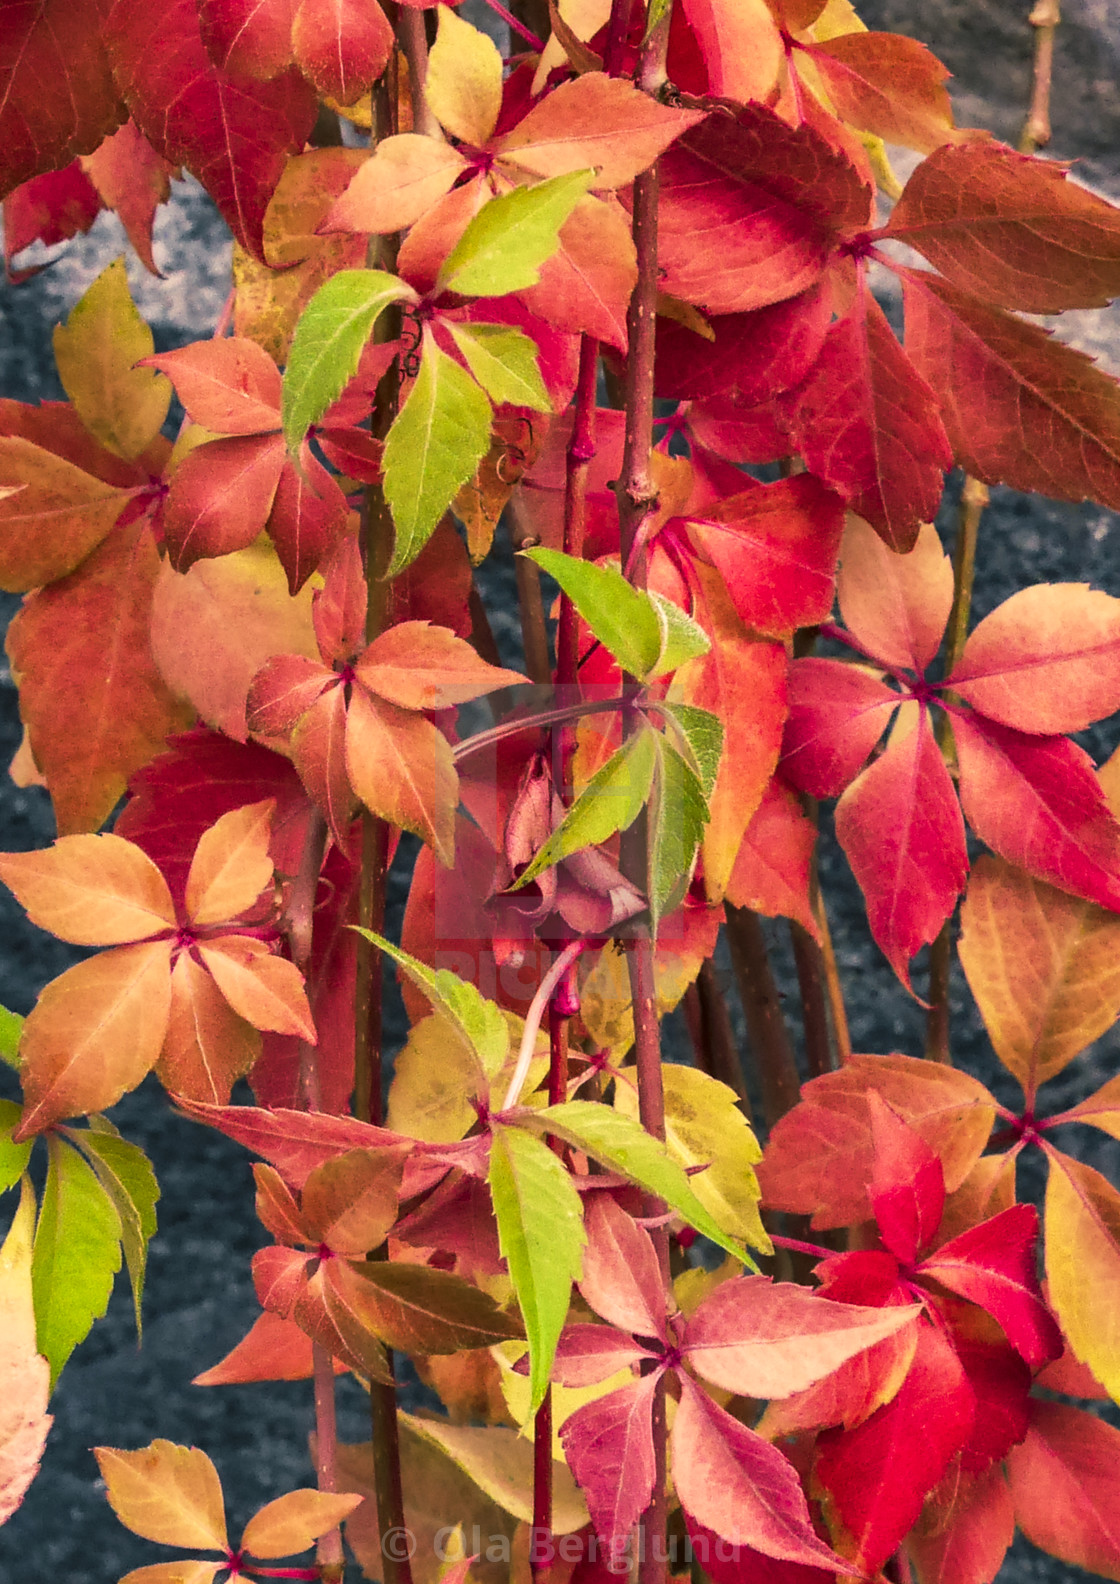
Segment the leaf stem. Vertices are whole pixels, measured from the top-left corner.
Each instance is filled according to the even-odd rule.
[[[306,985],[309,980],[313,942],[314,908],[328,834],[325,818],[316,806],[311,805],[298,874],[290,892],[286,915],[286,930],[293,962],[303,976]],[[322,1106],[316,1047],[304,1040],[299,1041],[299,1088],[302,1099],[308,1110],[317,1111]]]
[[[574,701],[570,704],[511,720],[473,735],[453,748],[452,757],[456,764],[474,755],[487,750],[501,740],[525,731],[563,724],[578,719],[581,715],[625,710],[631,701],[624,696],[608,699]]]
[[[546,44],[527,26],[502,4],[500,0],[484,0],[488,7],[515,33],[536,52],[542,52]]]
[[[728,939],[750,1042],[761,1084],[764,1116],[768,1128],[772,1128],[799,1101],[800,1085],[793,1051],[759,918],[755,911],[730,905],[726,907]]]
[[[819,885],[812,897],[813,916],[818,928],[826,994],[831,1018],[833,1036],[835,1040],[837,1065],[843,1067],[851,1057],[852,1047],[843,990],[823,894]]]
[[[570,966],[588,944],[582,938],[570,942],[557,956],[540,982],[526,1015],[517,1061],[501,1107],[501,1112],[507,1112],[517,1103],[527,1077],[535,1053],[537,1036],[551,996]]]
[[[334,1367],[330,1353],[317,1342],[312,1342],[316,1436],[316,1472],[318,1490],[334,1494],[338,1489],[337,1466],[337,1428]],[[336,1525],[319,1538],[316,1554],[323,1580],[328,1584],[341,1584],[345,1566],[340,1527]]]

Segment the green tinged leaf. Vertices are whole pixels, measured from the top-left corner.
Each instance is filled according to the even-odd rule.
[[[60,1372],[76,1345],[86,1337],[94,1320],[105,1312],[116,1272],[121,1265],[121,1222],[115,1207],[85,1159],[57,1136],[47,1137],[49,1165],[34,1242],[32,1280],[38,1350],[50,1363],[52,1391]]]
[[[706,798],[710,798],[716,782],[723,747],[724,735],[722,723],[716,715],[697,706],[681,703],[658,702],[658,709],[675,730],[684,756],[698,777]]]
[[[486,1073],[491,1076],[500,1069],[508,1053],[510,1040],[509,1025],[505,1015],[497,1004],[484,998],[475,986],[446,969],[434,970],[405,952],[383,937],[360,926],[352,927],[393,960],[416,986],[451,1023],[476,1053]]]
[[[547,413],[552,411],[552,405],[540,374],[537,347],[530,337],[518,329],[502,325],[480,324],[461,324],[449,321],[445,324],[475,378],[495,404],[508,403]]]
[[[22,1117],[22,1108],[13,1101],[0,1100],[0,1193],[6,1192],[18,1183],[27,1165],[34,1141],[30,1139],[22,1143],[14,1143],[11,1136]]]
[[[121,1228],[121,1242],[132,1287],[138,1338],[142,1333],[141,1309],[148,1246],[157,1229],[155,1206],[161,1194],[150,1160],[139,1147],[124,1139],[106,1118],[95,1114],[90,1116],[90,1130],[67,1130],[67,1134],[84,1153],[119,1216]]]
[[[544,1142],[521,1128],[497,1127],[493,1130],[490,1167],[490,1187],[502,1255],[506,1258],[529,1340],[531,1411],[538,1409],[548,1388],[557,1343],[567,1316],[572,1285],[581,1276],[584,1239],[581,1199],[561,1161]]]
[[[686,1222],[750,1268],[758,1269],[744,1249],[723,1231],[697,1197],[683,1168],[668,1156],[664,1145],[650,1134],[637,1121],[594,1102],[575,1100],[523,1115],[522,1126],[549,1132],[659,1197]]]
[[[654,733],[659,762],[648,807],[648,842],[647,891],[654,934],[661,918],[679,904],[685,894],[709,812],[702,785],[694,771],[661,734]]]
[[[562,822],[550,836],[511,888],[515,890],[532,880],[542,871],[572,853],[602,842],[633,823],[649,795],[657,758],[657,733],[646,727],[625,740],[622,746],[591,779]]]
[[[308,429],[319,420],[357,370],[359,359],[381,312],[396,301],[418,300],[413,289],[397,277],[381,271],[348,269],[337,272],[314,294],[297,324],[283,380],[282,424],[289,451],[296,452]]]
[[[649,675],[660,676],[675,670],[688,660],[709,652],[711,642],[704,630],[685,612],[672,601],[653,591],[649,591],[645,596],[652,604],[661,629],[661,651]]]
[[[17,1071],[20,1065],[19,1044],[24,1022],[23,1017],[0,1006],[0,1059]]]
[[[553,577],[570,599],[594,635],[628,673],[636,677],[646,678],[656,665],[664,647],[662,624],[650,597],[630,586],[617,567],[592,563],[544,548],[534,548],[522,552]]]
[[[392,578],[412,562],[426,544],[461,485],[471,478],[490,445],[492,410],[489,399],[475,380],[438,346],[427,330],[418,376],[388,435],[383,456],[383,488],[393,516],[395,535],[393,556],[386,575]]]
[[[593,170],[563,174],[529,187],[520,187],[487,203],[470,223],[442,267],[436,291],[451,291],[464,296],[499,296],[537,284],[541,267],[559,247],[559,231],[580,199],[588,192],[594,178]]]

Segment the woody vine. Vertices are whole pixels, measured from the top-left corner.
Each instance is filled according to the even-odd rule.
[[[121,1584],[344,1577],[349,1560],[385,1583],[641,1580],[990,1584],[1018,1528],[1061,1559],[1119,1579],[1118,1431],[1083,1405],[1120,1391],[1120,1190],[1053,1140],[1070,1123],[1120,1136],[1120,1076],[1056,1116],[1044,1090],[1120,1013],[1120,757],[1098,768],[1069,737],[1120,709],[1120,598],[1078,583],[1023,588],[975,625],[969,603],[990,484],[1120,508],[1118,383],[1033,321],[1120,294],[1120,213],[1043,157],[1057,7],[1037,6],[1035,87],[1020,151],[954,125],[940,63],[914,40],[866,30],[848,0],[586,0],[508,12],[511,55],[452,8],[328,0],[47,0],[3,20],[0,166],[9,270],[30,241],[59,242],[114,208],[149,269],[153,214],[182,167],[206,185],[235,236],[233,287],[213,337],[158,355],[117,260],[54,332],[65,403],[0,403],[0,587],[25,595],[7,642],[27,735],[11,773],[48,789],[60,836],[48,850],[0,855],[0,875],[38,926],[93,951],[0,1029],[23,1099],[0,1106],[0,1185],[15,1206],[0,1257],[0,1520],[16,1510],[43,1457],[53,1383],[102,1310],[123,1256],[139,1309],[158,1192],[152,1166],[104,1114],[154,1069],[175,1107],[256,1154],[257,1214],[273,1241],[252,1262],[260,1319],[199,1386],[306,1377],[315,1401],[315,1487],[278,1494],[231,1544],[217,1471],[203,1448],[97,1448],[108,1498],[122,1523],[166,1551]],[[818,800],[829,799],[884,967],[929,1006],[926,1053],[853,1053],[815,858]],[[946,987],[954,950],[1023,1107],[1014,1113],[953,1063]],[[527,672],[502,667],[473,569],[513,548]],[[801,1082],[759,915],[790,921],[809,1077]],[[386,937],[386,876],[406,833],[419,840],[401,941]],[[334,1382],[348,1370],[369,1390],[370,1442],[338,1441]],[[412,1026],[389,1074],[380,1016],[383,973],[398,974]],[[751,1046],[745,1074],[713,963],[724,931]],[[932,525],[950,466],[967,473],[952,561]],[[393,1355],[409,1354],[443,1413],[402,1412]],[[1016,1160],[1031,1148],[1048,1164],[1045,1219],[1017,1197]],[[695,1062],[663,1063],[659,1022],[683,1003]],[[906,329],[899,339],[870,287],[879,269],[901,281]],[[903,186],[886,145],[922,156]]]

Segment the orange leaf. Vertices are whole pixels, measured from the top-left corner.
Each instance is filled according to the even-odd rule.
[[[252,906],[272,879],[273,863],[269,853],[272,817],[276,806],[275,799],[266,799],[223,814],[200,838],[188,874],[185,897],[187,910],[193,924],[202,925],[222,922],[235,918]]]
[[[274,1168],[259,1162],[254,1164],[253,1171],[256,1184],[256,1213],[263,1225],[279,1242],[298,1248],[313,1241],[305,1229],[300,1206],[291,1190]]]
[[[170,562],[177,572],[186,572],[198,559],[223,556],[250,546],[268,522],[287,456],[282,437],[250,435],[207,441],[192,449],[174,469],[164,511],[163,524]]]
[[[1114,1399],[1120,1396],[1120,1194],[1098,1171],[1052,1148],[1047,1149],[1050,1167],[1045,1206],[1045,1257],[1050,1301],[1076,1359],[1088,1366]]]
[[[525,676],[483,661],[471,645],[448,630],[422,621],[405,621],[382,633],[365,651],[354,667],[357,678],[369,691],[407,710],[437,710],[466,702],[498,688],[525,683]]]
[[[170,941],[160,941],[120,947],[75,965],[45,987],[25,1023],[21,1043],[21,1072],[26,1108],[19,1136],[28,1138],[64,1117],[102,1111],[137,1086],[156,1061],[166,1033],[170,1011]]]
[[[148,1447],[132,1451],[103,1447],[94,1448],[109,1501],[122,1524],[145,1539],[186,1548],[227,1551],[228,1543],[221,1483],[213,1463],[203,1451],[156,1438]]]
[[[835,1425],[854,1428],[896,1396],[910,1369],[918,1344],[919,1321],[913,1320],[894,1334],[851,1359],[833,1373],[809,1388],[790,1397],[769,1403],[755,1430],[766,1438],[773,1440],[802,1431]]]
[[[204,963],[213,975],[222,993],[236,1012],[255,1027],[280,1033],[298,1035],[314,1045],[316,1038],[315,1029],[307,1003],[302,975],[293,963],[272,953],[266,943],[249,936],[231,935],[214,940],[199,942],[198,949]]]
[[[960,1471],[953,1485],[953,1499],[947,1511],[937,1503],[937,1491],[928,1499],[926,1511],[905,1542],[906,1551],[918,1569],[923,1584],[989,1584],[996,1577],[1014,1537],[1015,1512],[1002,1467],[998,1463],[980,1475]]]
[[[0,589],[22,592],[57,580],[72,572],[110,532],[132,492],[117,488],[26,439],[12,435],[0,437],[0,486],[16,486],[16,492],[0,495]]]
[[[294,1322],[274,1313],[263,1311],[244,1338],[217,1364],[193,1379],[192,1385],[211,1386],[269,1380],[298,1380],[310,1378],[313,1372],[313,1355],[311,1339]],[[335,1361],[335,1371],[340,1374],[346,1367]]]
[[[336,200],[323,223],[323,230],[386,233],[410,226],[450,190],[466,165],[464,157],[448,143],[411,133],[403,133],[380,141],[372,157],[360,168],[341,197]]]
[[[1024,1442],[1009,1452],[1007,1465],[1016,1521],[1028,1539],[1057,1558],[1110,1580],[1120,1580],[1120,1509],[1116,1501],[1116,1472],[1120,1462],[1120,1431],[1083,1410],[1051,1402],[1033,1402],[1031,1427]]]
[[[454,848],[454,822],[458,799],[458,779],[449,744],[441,732],[425,718],[355,689],[347,715],[346,762],[352,789],[371,812],[429,842],[444,865],[452,863]]]
[[[726,896],[735,906],[747,907],[770,916],[785,916],[795,920],[817,940],[819,933],[810,902],[810,872],[817,835],[816,827],[803,810],[797,796],[780,777],[773,777],[744,834],[727,886]]]
[[[150,630],[160,559],[150,527],[139,522],[114,532],[72,576],[29,596],[8,630],[7,649],[20,691],[20,706],[36,761],[50,788],[60,834],[93,829],[103,824],[122,795],[131,776],[162,750],[168,734],[189,724],[190,714],[176,701],[154,663]]]
[[[25,853],[0,854],[0,877],[16,895],[33,923],[62,939],[87,946],[113,946],[141,940],[176,925],[174,906],[163,874],[139,847],[114,834],[66,836],[58,839],[51,849]]]
[[[1095,1127],[1115,1138],[1120,1138],[1120,1075],[1109,1080],[1089,1097],[1062,1114],[1062,1120],[1076,1120]]]
[[[699,45],[707,76],[707,94],[745,104],[751,101],[766,101],[776,86],[783,59],[783,48],[780,34],[765,0],[683,0],[683,10]]]
[[[637,262],[629,219],[617,201],[588,195],[579,201],[561,228],[557,250],[541,267],[539,282],[518,294],[529,310],[560,331],[591,334],[624,352],[627,343],[626,310],[637,276]]]
[[[155,1068],[162,1084],[171,1093],[208,1104],[226,1104],[234,1081],[249,1071],[261,1054],[260,1033],[233,1010],[213,979],[186,951],[177,957],[171,976],[171,1005],[167,1033]]]
[[[305,788],[327,819],[340,850],[344,850],[355,804],[346,763],[346,734],[348,713],[344,689],[336,686],[317,698],[298,723],[292,734],[291,747],[293,761]]]
[[[922,524],[913,549],[901,556],[890,550],[862,518],[849,513],[841,546],[837,593],[841,614],[849,631],[870,654],[887,665],[924,672],[938,652],[953,601],[953,570],[934,526]]]
[[[350,1151],[320,1165],[306,1178],[301,1197],[303,1221],[309,1241],[323,1243],[337,1254],[363,1259],[367,1250],[380,1246],[396,1218],[403,1165],[408,1146],[392,1149]]]
[[[37,1351],[31,1277],[32,1246],[35,1220],[35,1197],[27,1176],[22,1179],[19,1206],[0,1251],[0,1525],[17,1509],[38,1470],[52,1418],[46,1411],[50,1390],[50,1367]]]
[[[852,126],[927,154],[953,137],[953,117],[949,96],[944,84],[949,72],[935,56],[915,39],[888,32],[850,32],[809,47],[808,54],[819,71],[836,114]]]
[[[1084,1048],[1106,1031],[1120,1012],[1120,916],[1054,888],[999,859],[984,856],[973,867],[961,913],[960,960],[999,1058],[1020,1081],[1031,1105],[1038,1086],[1057,1075]]]
[[[220,434],[247,436],[275,430],[280,426],[281,377],[275,364],[261,348],[246,338],[236,336],[196,342],[182,348],[147,358],[145,364],[160,369],[171,378],[180,400],[192,421]]]
[[[210,1584],[227,1565],[223,1562],[208,1562],[196,1559],[184,1559],[175,1561],[152,1564],[131,1571],[120,1580],[118,1584]]]
[[[348,1517],[363,1500],[360,1495],[331,1493],[312,1489],[300,1489],[283,1495],[259,1510],[250,1520],[241,1538],[241,1548],[256,1557],[268,1559],[289,1556],[308,1549],[319,1537]]]
[[[175,168],[160,156],[131,120],[103,141],[95,151],[82,159],[81,164],[105,206],[117,213],[136,252],[151,273],[159,276],[152,253],[152,226],[156,208],[170,197],[170,180]]]

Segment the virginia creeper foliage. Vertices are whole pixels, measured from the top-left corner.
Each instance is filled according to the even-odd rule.
[[[212,338],[158,354],[117,259],[54,330],[64,402],[0,402],[0,588],[24,595],[6,641],[26,735],[11,774],[49,793],[59,836],[46,851],[0,854],[0,876],[38,927],[92,951],[0,1030],[23,1100],[0,1102],[0,1191],[20,1190],[0,1256],[0,1522],[17,1508],[43,1457],[51,1389],[127,1264],[138,1324],[158,1189],[151,1165],[103,1113],[154,1071],[175,1107],[256,1154],[256,1214],[274,1241],[252,1261],[260,1319],[198,1385],[314,1378],[318,1488],[280,1493],[230,1545],[217,1469],[197,1447],[97,1448],[106,1494],[122,1524],[184,1555],[134,1570],[122,1584],[276,1576],[341,1580],[347,1555],[385,1584],[600,1583],[635,1562],[643,1584],[693,1569],[713,1582],[991,1584],[1018,1527],[1059,1558],[1120,1580],[1120,1430],[1065,1397],[1120,1401],[1120,1188],[1068,1151],[1073,1123],[1120,1138],[1120,1075],[1056,1115],[1044,1090],[1120,1014],[1120,757],[1099,769],[1072,736],[1120,711],[1120,597],[1079,583],[1023,587],[969,630],[978,500],[992,483],[1120,510],[1120,384],[1030,317],[1104,305],[1120,292],[1120,212],[1050,161],[954,126],[942,65],[914,40],[868,31],[845,0],[624,0],[515,8],[509,54],[452,6],[347,0],[41,0],[0,14],[0,177],[9,278],[29,244],[64,242],[112,208],[150,271],[153,216],[183,170],[206,187],[235,237],[231,297]],[[821,798],[861,890],[884,969],[930,1003],[931,1052],[852,1053],[815,859]],[[959,908],[959,959],[997,1055],[1024,1095],[1017,1113],[949,1061],[944,997]],[[512,539],[527,670],[501,666],[474,569],[509,548]],[[790,920],[811,1075],[801,1089],[757,915]],[[381,974],[398,974],[412,1026],[382,1103]],[[370,1391],[371,1444],[337,1443],[333,1380],[348,1370]],[[746,1080],[712,962],[727,931],[752,1051]],[[409,1354],[444,1414],[398,1412],[393,1354]],[[933,523],[951,467],[970,475],[952,562]],[[385,873],[408,857],[412,885],[400,943],[385,937]],[[695,1063],[662,1065],[657,1020],[683,1001]],[[1042,1210],[1017,1198],[1016,1160],[1035,1148],[1049,1171]],[[873,290],[887,270],[901,283],[901,336]],[[902,187],[886,145],[922,156]],[[748,1092],[762,1094],[765,1151],[750,1120]]]

